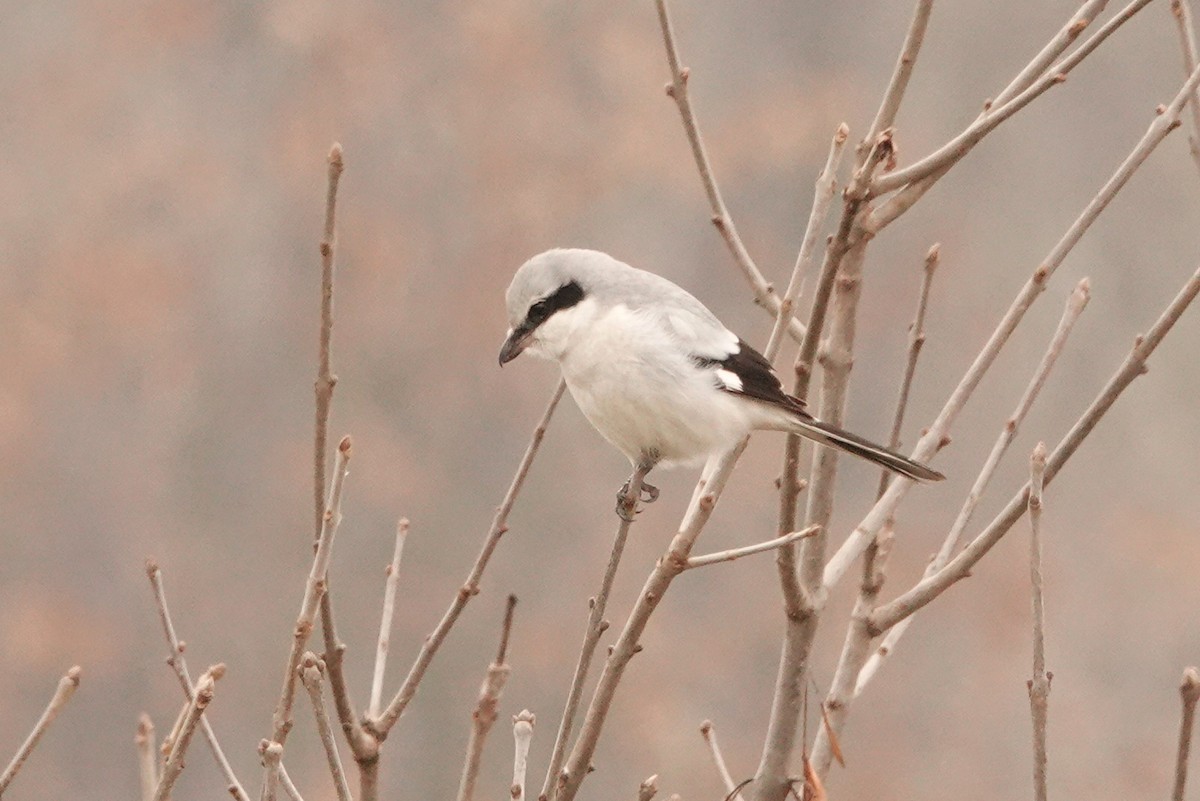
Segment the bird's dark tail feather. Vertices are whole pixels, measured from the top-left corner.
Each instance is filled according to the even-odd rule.
[[[855,455],[887,469],[918,481],[936,481],[944,479],[944,475],[926,466],[858,436],[812,418],[795,419],[796,433],[821,443]]]

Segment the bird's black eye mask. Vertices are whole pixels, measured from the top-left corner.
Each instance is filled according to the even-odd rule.
[[[585,294],[581,286],[573,280],[562,286],[546,297],[533,304],[528,311],[525,319],[520,328],[528,332],[533,331],[557,312],[574,306],[581,302]]]

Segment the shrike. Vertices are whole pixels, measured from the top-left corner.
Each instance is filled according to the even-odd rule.
[[[944,475],[872,442],[818,420],[806,411],[804,401],[785,393],[769,362],[719,321],[699,300],[669,280],[623,263],[602,252],[582,249],[553,249],[533,257],[518,269],[505,295],[510,328],[498,358],[502,366],[525,351],[558,362],[567,385],[578,406],[595,428],[639,469],[695,463],[729,449],[753,430],[778,430],[794,433],[865,459],[907,477],[922,481],[941,480]],[[650,501],[657,497],[657,489],[644,485]]]

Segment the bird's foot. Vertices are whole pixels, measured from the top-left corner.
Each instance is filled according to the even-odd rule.
[[[652,503],[658,499],[660,492],[658,488],[652,485],[644,483],[640,486],[639,498],[630,497],[630,484],[627,480],[616,495],[617,502],[615,511],[619,517],[627,522],[632,522],[637,512],[637,502],[648,504]]]

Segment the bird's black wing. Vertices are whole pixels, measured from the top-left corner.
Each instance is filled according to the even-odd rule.
[[[783,407],[806,416],[803,401],[786,393],[770,362],[749,344],[739,338],[735,349],[723,358],[704,356],[693,356],[694,361],[701,367],[713,369],[715,382],[721,390]]]

